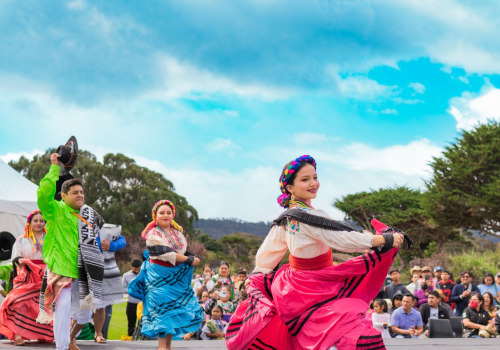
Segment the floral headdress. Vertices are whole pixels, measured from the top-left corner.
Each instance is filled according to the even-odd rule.
[[[26,223],[24,231],[24,235],[23,237],[32,239],[34,244],[36,245],[37,243],[31,224],[32,219],[35,215],[42,214],[40,210],[36,210],[29,214],[29,215],[27,219],[27,223]],[[43,230],[45,234],[47,231],[45,227],[44,228]]]
[[[171,201],[167,200],[160,200],[153,206],[152,211],[152,217],[153,221],[150,222],[141,233],[141,237],[145,239],[146,237],[147,232],[153,228],[157,225],[157,222],[156,217],[158,208],[163,205],[168,205],[171,207],[174,218],[175,216],[175,207],[173,203]],[[183,230],[181,226],[177,224],[173,219],[171,223],[175,230],[182,232]]]
[[[302,166],[306,163],[313,165],[316,169],[316,163],[313,157],[309,155],[303,155],[290,162],[287,167],[284,168],[282,173],[279,179],[280,187],[282,194],[278,197],[277,201],[279,205],[285,208],[288,208],[291,197],[291,195],[286,188],[290,180],[295,172]]]

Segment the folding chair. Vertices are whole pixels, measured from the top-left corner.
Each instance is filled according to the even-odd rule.
[[[451,317],[450,320],[451,326],[455,334],[455,337],[458,338],[462,338],[463,334],[463,327],[462,318],[460,317]]]
[[[453,338],[453,330],[451,326],[450,320],[446,319],[430,319],[429,322],[429,338]]]

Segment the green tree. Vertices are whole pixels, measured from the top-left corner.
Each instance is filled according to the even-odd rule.
[[[425,209],[434,222],[443,227],[452,227],[466,229],[476,229],[488,234],[497,235],[500,229],[500,122],[491,122],[485,125],[481,125],[470,131],[464,131],[456,142],[446,147],[441,157],[434,157],[431,164],[433,171],[432,179],[426,184],[427,188],[424,204]]]
[[[454,235],[453,230],[443,230],[443,229],[431,224],[428,216],[423,207],[423,195],[419,190],[415,190],[404,187],[382,189],[348,195],[334,202],[334,206],[345,213],[345,218],[354,222],[367,230],[374,232],[370,222],[373,217],[390,226],[395,226],[405,231],[413,240],[415,244],[415,248],[410,251],[402,250],[400,256],[406,262],[410,261],[414,256],[423,256],[430,243],[434,241],[440,246]]]
[[[151,209],[156,201],[163,199],[171,200],[175,204],[176,210],[176,221],[184,228],[187,233],[193,232],[193,221],[198,219],[196,210],[189,204],[185,198],[177,194],[172,183],[161,174],[136,164],[134,160],[122,154],[105,154],[102,164],[92,153],[85,151],[80,151],[77,163],[72,173],[76,177],[82,178],[85,183],[85,202],[95,208],[107,222],[122,225],[123,234],[129,236],[137,236],[151,219]],[[50,165],[50,155],[55,150],[49,150],[43,155],[36,155],[31,161],[22,156],[17,162],[11,161],[10,165],[34,183],[38,183],[47,172]]]

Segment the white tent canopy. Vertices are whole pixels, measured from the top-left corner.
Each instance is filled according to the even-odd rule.
[[[28,180],[0,159],[0,232],[5,231],[10,232],[15,238],[23,233],[27,217],[32,211],[36,210],[37,206],[36,201],[37,197],[36,192],[38,186]]]

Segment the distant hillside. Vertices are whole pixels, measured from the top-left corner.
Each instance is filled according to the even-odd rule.
[[[247,222],[237,219],[223,219],[218,218],[214,219],[201,219],[198,221],[194,222],[193,226],[195,230],[200,230],[212,238],[219,239],[224,236],[240,232],[248,233],[260,237],[265,237],[268,233],[271,226],[271,222],[259,222],[255,223]]]

